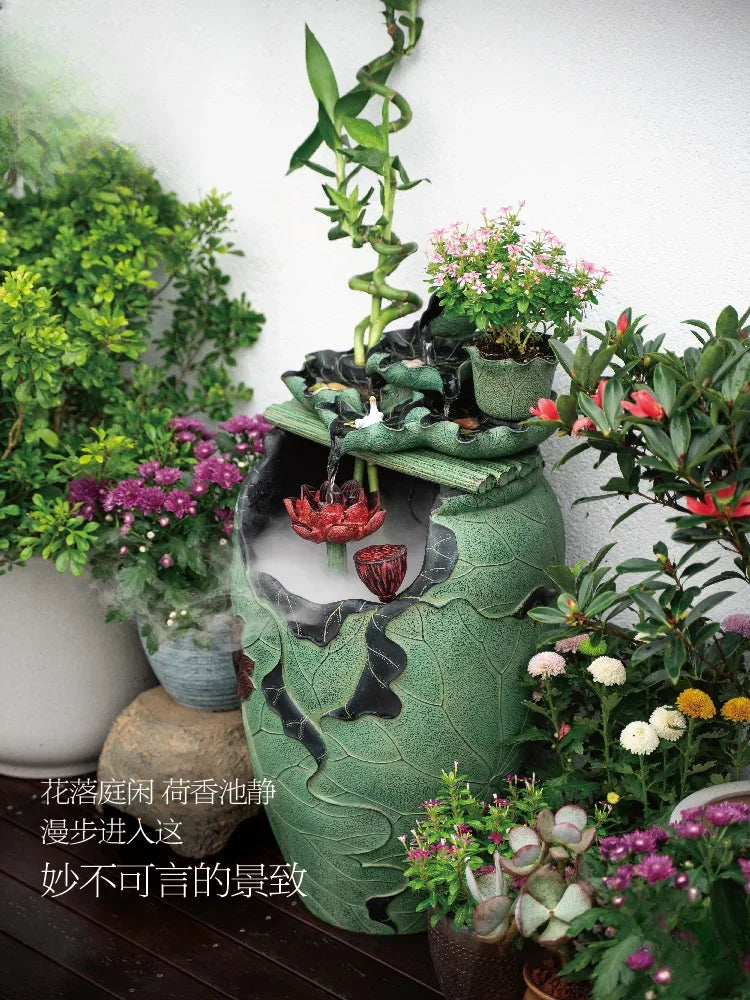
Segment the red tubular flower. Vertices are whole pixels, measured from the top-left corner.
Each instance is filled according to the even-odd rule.
[[[750,516],[750,493],[741,496],[737,504],[731,510],[728,506],[721,510],[717,507],[714,497],[711,493],[705,493],[703,500],[695,497],[686,497],[686,504],[692,514],[708,517],[725,517],[738,518]],[[716,491],[716,496],[723,501],[728,501],[733,497],[736,490],[736,484],[732,484]]]
[[[604,390],[607,384],[608,379],[603,379],[599,381],[596,392],[590,396],[593,402],[601,409],[603,408],[603,396]]]
[[[617,324],[617,333],[621,335],[626,331],[629,325],[630,318],[629,315],[629,310],[624,310],[621,314],[618,319]]]
[[[556,405],[552,399],[544,398],[538,400],[537,407],[530,407],[529,412],[533,415],[546,420],[560,421],[560,419]]]
[[[631,393],[631,397],[635,402],[624,401],[620,402],[622,407],[636,417],[661,420],[664,414],[663,408],[653,396],[646,390],[640,390]]]
[[[593,421],[589,417],[581,416],[574,421],[571,430],[571,436],[578,436],[583,431],[593,431],[597,429]]]
[[[362,539],[379,529],[386,518],[386,511],[380,508],[378,494],[370,494],[369,499],[357,481],[351,480],[339,487],[334,483],[324,482],[318,490],[303,485],[299,499],[285,498],[284,504],[292,520],[292,528],[301,537],[316,543],[327,542],[341,544]]]

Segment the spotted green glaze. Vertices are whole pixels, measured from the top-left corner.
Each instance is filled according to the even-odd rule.
[[[235,614],[245,621],[241,646],[254,663],[253,690],[241,706],[255,775],[273,780],[276,791],[266,810],[285,859],[305,869],[303,902],[317,917],[348,930],[371,933],[413,932],[425,928],[402,879],[403,848],[397,838],[414,826],[419,804],[435,794],[441,770],[458,760],[477,792],[498,787],[519,759],[511,739],[525,724],[519,676],[535,647],[533,628],[522,607],[530,594],[545,583],[544,567],[564,559],[563,525],[555,497],[539,471],[480,495],[443,488],[432,511],[423,573],[391,606],[354,600],[324,608],[308,604],[298,613],[296,599],[269,577],[254,578],[249,550],[258,521],[254,505],[266,497],[276,474],[272,463],[244,485],[237,510],[232,589]],[[306,622],[319,615],[321,630],[316,642],[305,636]],[[386,661],[378,658],[378,648],[387,652]]]
[[[550,396],[556,361],[542,358],[535,358],[523,363],[508,359],[485,359],[474,345],[469,345],[467,350],[471,358],[475,399],[481,411],[500,420],[518,421],[528,419],[530,407],[535,406],[538,400]]]

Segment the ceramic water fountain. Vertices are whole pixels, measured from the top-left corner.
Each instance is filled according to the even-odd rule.
[[[424,929],[424,919],[406,893],[399,839],[414,825],[414,809],[431,794],[444,767],[457,759],[479,797],[518,765],[519,753],[512,741],[525,722],[519,676],[535,648],[534,627],[525,614],[548,582],[544,567],[564,560],[563,524],[557,502],[543,475],[538,446],[551,428],[498,421],[477,410],[465,340],[475,329],[444,314],[434,300],[412,326],[390,330],[397,321],[422,307],[417,294],[393,288],[389,276],[417,244],[401,243],[392,228],[394,193],[412,185],[388,141],[412,116],[407,102],[385,82],[393,65],[415,47],[422,27],[415,0],[398,4],[383,0],[391,50],[358,71],[357,85],[334,104],[330,98],[340,90],[316,37],[307,32],[308,74],[324,120],[294,155],[291,166],[309,165],[319,146],[327,146],[335,160],[335,181],[325,185],[331,239],[347,236],[376,255],[376,267],[351,279],[349,286],[370,296],[370,310],[354,331],[354,351],[310,353],[301,368],[282,377],[293,399],[270,407],[265,415],[278,428],[265,439],[265,456],[243,485],[236,512],[232,590],[240,652],[236,661],[245,730],[256,777],[272,780],[276,790],[266,810],[284,857],[304,870],[304,904],[320,918],[343,928],[368,933],[403,933]],[[330,574],[354,568],[374,597],[353,596],[320,603],[284,584],[289,566],[256,569],[256,549],[285,506],[300,544],[294,562],[311,558],[313,543],[326,544]],[[421,547],[387,535],[389,506],[411,509],[423,528]],[[370,195],[348,185],[362,167],[378,175],[381,214],[370,224],[363,221]],[[383,102],[376,124],[342,114],[358,115],[373,95]],[[336,578],[343,593],[360,588],[352,571]],[[427,507],[417,512],[410,498],[429,493]],[[349,541],[361,546],[350,561],[343,546]]]

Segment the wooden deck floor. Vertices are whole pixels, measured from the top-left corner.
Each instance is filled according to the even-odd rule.
[[[126,847],[99,843],[94,839],[73,845],[42,844],[42,826],[47,819],[66,819],[68,827],[77,819],[99,816],[91,806],[50,806],[41,801],[43,783],[0,777],[0,1000],[93,1000],[97,998],[172,1000],[328,1000],[439,999],[425,935],[398,937],[355,935],[327,926],[308,913],[297,899],[194,896],[162,898],[153,888],[148,897],[105,888],[98,900],[92,891],[75,888],[61,896],[43,896],[43,867],[81,870],[83,866],[188,863],[162,845],[149,845],[141,839]],[[281,860],[264,816],[247,821],[236,831],[225,852],[206,861],[223,865],[277,863]]]

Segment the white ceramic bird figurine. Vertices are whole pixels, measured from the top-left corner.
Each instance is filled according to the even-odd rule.
[[[378,409],[376,397],[372,394],[369,398],[369,412],[364,416],[355,420],[353,425],[359,429],[375,425],[381,423],[384,418],[383,413]]]

